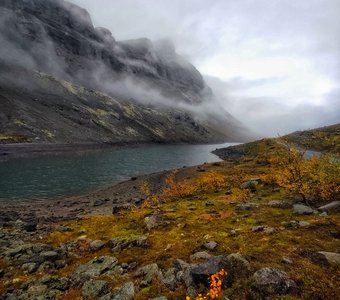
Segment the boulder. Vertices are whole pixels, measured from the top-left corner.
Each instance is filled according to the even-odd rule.
[[[110,288],[109,284],[105,281],[101,280],[87,280],[83,285],[81,291],[82,296],[86,298],[97,298],[109,293],[110,289]]]
[[[112,210],[112,214],[116,214],[123,210],[128,210],[133,208],[132,204],[126,203],[116,203],[118,204],[114,204]]]
[[[309,228],[311,225],[312,224],[306,221],[299,221],[299,223],[298,224],[300,228]]]
[[[159,280],[163,282],[164,280],[163,274],[156,263],[154,263],[142,267],[138,269],[135,273],[135,276],[143,278],[142,279],[141,285],[144,286],[149,286],[153,279],[155,279]]]
[[[105,243],[103,241],[99,240],[93,240],[95,241],[91,241],[90,244],[90,250],[95,252],[96,251],[97,251],[101,249],[105,246]]]
[[[340,201],[335,201],[331,202],[318,208],[319,211],[329,213],[336,213],[340,212]]]
[[[170,268],[172,269],[167,270],[164,275],[164,279],[163,282],[165,286],[169,289],[173,291],[177,288],[178,284],[177,285],[176,270],[175,268]]]
[[[118,261],[117,258],[108,256],[102,256],[92,260],[86,264],[79,266],[75,271],[74,276],[74,280],[77,282],[81,281],[84,279],[89,279],[97,277],[103,274],[108,271],[112,270],[116,266]]]
[[[133,282],[128,282],[119,288],[114,290],[113,294],[111,297],[112,300],[133,300],[135,296],[135,287]]]
[[[314,214],[314,210],[310,207],[302,204],[297,204],[293,205],[293,210],[295,214],[302,215],[310,215]]]
[[[340,266],[340,254],[338,253],[333,252],[319,251],[321,252],[317,252],[313,257],[313,261],[319,264],[323,265]]]
[[[114,238],[108,241],[108,245],[111,249],[113,251],[121,251],[128,248],[135,247],[140,247],[144,248],[148,246],[148,242],[147,237],[143,236],[140,237],[132,239],[126,239],[118,237],[119,238]]]
[[[265,227],[263,226],[253,226],[252,228],[252,232],[258,232],[263,231]]]
[[[286,294],[297,291],[296,283],[289,278],[288,274],[278,269],[266,267],[255,272],[253,276],[254,284],[254,288],[259,291],[263,295],[268,296],[274,294]]]
[[[229,281],[233,281],[237,278],[244,278],[250,276],[251,269],[250,264],[241,254],[237,253],[233,253],[229,255],[228,254],[227,259],[229,263],[228,269],[224,270],[229,273]]]
[[[146,226],[148,230],[150,230],[154,228],[163,227],[169,225],[170,223],[168,219],[168,218],[161,214],[156,214],[152,215],[145,217],[144,221]]]
[[[214,241],[210,241],[204,244],[204,248],[206,248],[208,250],[213,250],[217,248],[218,244]]]
[[[191,273],[193,280],[196,285],[203,284],[207,286],[209,285],[209,282],[210,276],[222,270],[223,268],[226,272],[229,270],[230,264],[226,257],[222,256],[213,256],[208,259],[204,262],[200,264],[196,265],[191,268]],[[225,278],[223,278],[223,283],[225,283]]]

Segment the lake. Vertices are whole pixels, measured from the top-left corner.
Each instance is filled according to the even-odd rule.
[[[39,200],[54,199],[69,196],[83,194],[105,186],[123,181],[135,176],[186,166],[192,166],[201,164],[205,162],[215,162],[221,160],[210,152],[216,149],[237,144],[235,143],[227,143],[225,144],[203,145],[149,145],[90,151],[81,151],[58,154],[53,154],[22,158],[14,158],[0,162],[0,203],[26,201],[30,199]]]

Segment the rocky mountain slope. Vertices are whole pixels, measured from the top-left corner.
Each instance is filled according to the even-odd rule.
[[[106,142],[129,141],[185,142],[240,141],[246,139],[248,135],[242,125],[230,115],[214,103],[214,95],[197,70],[175,52],[174,46],[169,41],[158,41],[153,43],[147,39],[142,39],[119,42],[115,40],[109,30],[102,28],[95,28],[87,11],[63,0],[10,1],[5,0],[0,2],[0,42],[2,46],[0,50],[0,97],[3,104],[0,110],[0,140],[8,142],[34,141],[67,142]]]

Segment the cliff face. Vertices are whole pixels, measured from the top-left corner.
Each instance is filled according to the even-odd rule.
[[[206,122],[207,118],[197,119],[196,113],[201,105],[212,99],[212,93],[197,70],[176,53],[173,45],[167,41],[160,41],[153,43],[147,39],[142,39],[119,42],[114,39],[110,31],[104,28],[95,28],[87,11],[77,6],[62,0],[1,0],[0,5],[0,23],[1,29],[0,40],[1,86],[0,95],[7,104],[0,108],[1,131],[12,131],[23,135],[19,124],[24,123],[30,127],[35,117],[31,117],[27,120],[18,122],[13,121],[24,117],[15,113],[25,104],[25,117],[30,116],[39,103],[49,111],[51,118],[59,118],[52,106],[43,102],[37,95],[44,95],[48,98],[56,98],[52,102],[65,102],[67,106],[78,106],[77,100],[89,106],[87,111],[103,105],[103,100],[92,93],[90,105],[85,94],[78,91],[82,90],[91,93],[99,90],[118,102],[117,106],[103,107],[107,115],[119,115],[119,105],[132,105],[139,113],[138,140],[145,141],[202,141],[241,140],[240,125],[227,113],[219,116],[218,125]],[[109,117],[110,129],[106,128],[105,140],[135,140],[136,136],[135,131],[126,131],[122,122],[118,124]],[[139,128],[143,125],[146,129],[154,126],[153,120],[145,110],[151,108],[155,111],[154,118],[162,119],[161,123],[170,125],[165,129],[174,131],[171,138],[150,134]],[[184,129],[175,130],[173,126],[178,119],[173,120],[172,115],[182,114],[181,120],[190,119],[189,123],[197,124]],[[99,128],[93,128],[94,132],[84,139],[88,141],[103,141],[102,134],[94,134]],[[68,90],[61,91],[59,87],[62,82],[66,82],[69,87],[78,87],[76,95]],[[80,110],[71,112],[77,115],[76,120],[85,119],[90,116],[82,115]],[[46,127],[45,131],[50,131],[49,125],[43,120],[39,120],[39,127]],[[65,138],[55,139],[49,135],[50,141],[63,141]],[[35,137],[34,131],[26,132],[30,138]],[[36,98],[35,104],[28,104],[30,98]],[[38,140],[45,140],[47,136],[37,135]],[[61,132],[66,129],[59,126],[55,131]],[[71,115],[65,117],[65,111],[63,117],[74,119]],[[197,134],[198,127],[204,131]],[[73,141],[80,141],[77,135]],[[79,129],[86,125],[81,123]],[[134,120],[137,116],[129,116]],[[117,135],[116,131],[123,133]]]

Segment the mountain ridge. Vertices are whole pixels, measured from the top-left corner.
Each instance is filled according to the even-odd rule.
[[[31,103],[30,98],[36,98],[35,103],[46,107],[46,101],[41,99],[37,94],[59,99],[59,105],[66,105],[68,110],[78,102],[90,103],[87,111],[104,105],[98,94],[92,93],[92,101],[87,101],[84,93],[75,94],[66,89],[62,93],[59,87],[61,82],[69,82],[69,87],[78,86],[87,91],[101,91],[124,105],[128,103],[134,107],[140,107],[139,112],[142,117],[135,122],[132,115],[130,119],[137,127],[138,141],[149,142],[197,142],[240,141],[250,138],[243,125],[214,103],[214,95],[197,69],[177,54],[171,42],[163,40],[153,43],[146,38],[120,42],[116,41],[109,30],[104,28],[95,28],[87,11],[73,4],[62,0],[12,1],[5,0],[0,3],[0,17],[2,28],[0,39],[3,46],[0,51],[1,57],[0,91],[2,98],[12,98],[10,108],[0,110],[0,124],[4,135],[18,134],[26,136],[28,141],[33,139],[41,141],[64,142],[68,139],[54,139],[54,134],[41,134],[38,129],[61,131],[61,135],[67,135],[66,130],[71,131],[78,130],[78,134],[69,138],[72,141],[82,141],[81,122],[95,121],[78,110],[78,115],[74,117],[74,109],[67,120],[60,118],[60,112],[48,112],[57,128],[39,116],[33,117],[29,109],[22,111],[25,120],[21,120],[17,113],[25,102]],[[125,135],[117,135],[114,129],[123,130],[126,125],[116,124],[112,118],[109,128],[101,125],[101,120],[97,120],[92,134],[86,135],[86,142],[123,141],[136,141],[135,133],[125,131]],[[168,124],[162,129],[149,118],[144,107],[152,107],[155,116],[162,115],[160,123]],[[177,111],[184,116],[179,117],[185,120],[181,129],[176,128],[176,120],[172,116]],[[117,107],[107,107],[103,109],[107,115],[115,115]],[[62,123],[73,119],[74,129],[65,129]],[[48,84],[41,81],[43,77],[52,79]],[[161,134],[145,129],[155,127]],[[190,124],[185,130],[186,118]],[[30,89],[27,85],[34,85],[35,89]],[[34,109],[38,105],[29,104]],[[27,127],[32,127],[31,131],[27,132]],[[108,132],[103,136],[102,131]],[[96,131],[100,139],[96,138]]]

